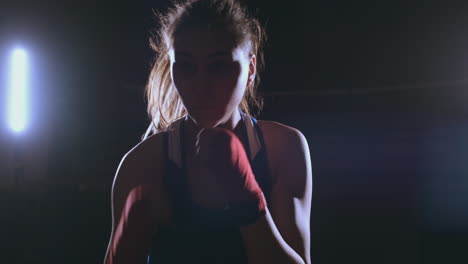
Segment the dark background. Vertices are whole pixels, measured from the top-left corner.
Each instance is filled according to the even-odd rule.
[[[265,99],[265,109],[257,119],[274,120],[299,129],[307,138],[311,153],[314,183],[311,230],[313,264],[344,263],[465,263],[468,258],[464,252],[468,246],[468,81],[464,74],[468,71],[468,5],[461,1],[312,1],[277,1],[257,0],[247,2],[252,9],[259,8],[259,17],[265,23],[270,37],[266,51],[267,67],[259,90]],[[152,26],[152,8],[163,8],[168,1],[143,1],[49,2],[28,0],[0,3],[1,134],[0,155],[0,257],[2,263],[102,263],[111,230],[110,195],[112,181],[122,156],[138,143],[148,124],[143,94],[152,54],[148,46],[148,31]],[[25,133],[15,136],[6,126],[6,89],[9,51],[18,43],[23,44],[31,57],[31,120]]]

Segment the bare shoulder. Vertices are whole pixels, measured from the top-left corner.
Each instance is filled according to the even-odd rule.
[[[160,195],[163,191],[159,190],[158,186],[162,186],[162,178],[164,167],[163,132],[151,136],[137,144],[126,153],[121,160],[114,178],[112,189],[112,196],[114,211],[114,217],[119,218],[124,203],[131,190],[140,186],[150,191],[147,193],[149,194],[148,198],[152,200],[159,199],[154,195]]]
[[[131,187],[140,184],[152,183],[158,175],[157,171],[162,169],[163,163],[164,162],[163,157],[164,152],[163,147],[163,132],[151,136],[137,144],[126,153],[122,158],[118,167],[114,180],[114,184],[113,188],[115,189],[117,185]]]
[[[129,166],[136,166],[142,168],[146,168],[157,165],[158,161],[162,160],[163,154],[163,135],[167,132],[162,132],[150,136],[137,144],[132,148],[124,155],[122,160]]]
[[[284,154],[284,150],[291,150],[295,148],[299,148],[305,144],[307,144],[305,137],[302,132],[298,129],[275,121],[262,120],[258,120],[258,124],[266,141],[267,147],[276,152],[280,152]],[[270,153],[273,154],[281,154],[279,153]]]
[[[265,120],[258,120],[257,119],[259,127],[263,130],[261,131],[268,136],[280,137],[287,136],[294,136],[295,133],[296,137],[298,134],[302,134],[298,129],[281,123],[275,121]]]
[[[299,129],[274,121],[258,120],[258,124],[264,137],[268,158],[273,179],[275,182],[279,179],[280,175],[286,174],[285,172],[289,170],[289,166],[298,162],[308,162],[309,149],[307,141],[304,135]]]

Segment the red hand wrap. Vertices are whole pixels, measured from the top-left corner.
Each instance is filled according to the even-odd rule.
[[[227,198],[229,206],[228,214],[239,224],[247,224],[253,222],[266,212],[266,200],[261,189],[256,180],[251,168],[249,160],[243,144],[239,139],[232,131],[222,128],[213,128],[209,129],[204,129],[199,136],[199,153],[202,164],[209,169],[210,173],[215,176]],[[213,197],[213,199],[218,199],[221,197]]]
[[[116,219],[117,223],[115,232],[113,234],[105,264],[134,263],[143,263],[146,262],[148,246],[151,244],[152,228],[151,216],[150,212],[151,208],[147,194],[149,190],[141,185],[131,190],[128,196],[120,218]]]

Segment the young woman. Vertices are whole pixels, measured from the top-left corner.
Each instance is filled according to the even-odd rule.
[[[124,156],[115,176],[112,195],[113,228],[104,263],[251,263],[310,263],[310,223],[312,188],[311,163],[307,141],[299,130],[273,121],[257,120],[248,113],[251,104],[261,108],[261,100],[254,95],[260,79],[258,73],[263,61],[261,46],[265,36],[262,26],[236,0],[187,0],[176,4],[165,14],[158,14],[162,24],[151,45],[158,55],[151,72],[147,87],[148,110],[152,123],[142,141]]]

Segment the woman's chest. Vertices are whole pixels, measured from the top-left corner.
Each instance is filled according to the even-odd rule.
[[[178,208],[186,208],[190,207],[190,203],[202,204],[211,208],[222,208],[225,204],[228,198],[226,195],[226,186],[220,186],[221,177],[232,176],[221,173],[215,174],[206,173],[210,171],[200,167],[200,164],[195,157],[194,148],[189,148],[193,151],[181,151],[185,155],[182,169],[175,166],[169,166],[171,169],[167,171],[168,183],[172,184],[172,188],[166,188],[172,193],[171,198],[171,215],[165,218],[163,224],[169,224],[175,222],[176,215],[174,205],[179,204],[186,204]],[[258,126],[262,135],[262,143],[261,150],[250,162],[262,189],[270,189],[274,179],[276,170],[275,165],[278,161],[275,157],[278,157],[274,142],[275,137],[268,125],[259,120]],[[241,138],[244,145],[248,142],[247,138]],[[249,147],[245,145],[245,151],[249,151]]]

